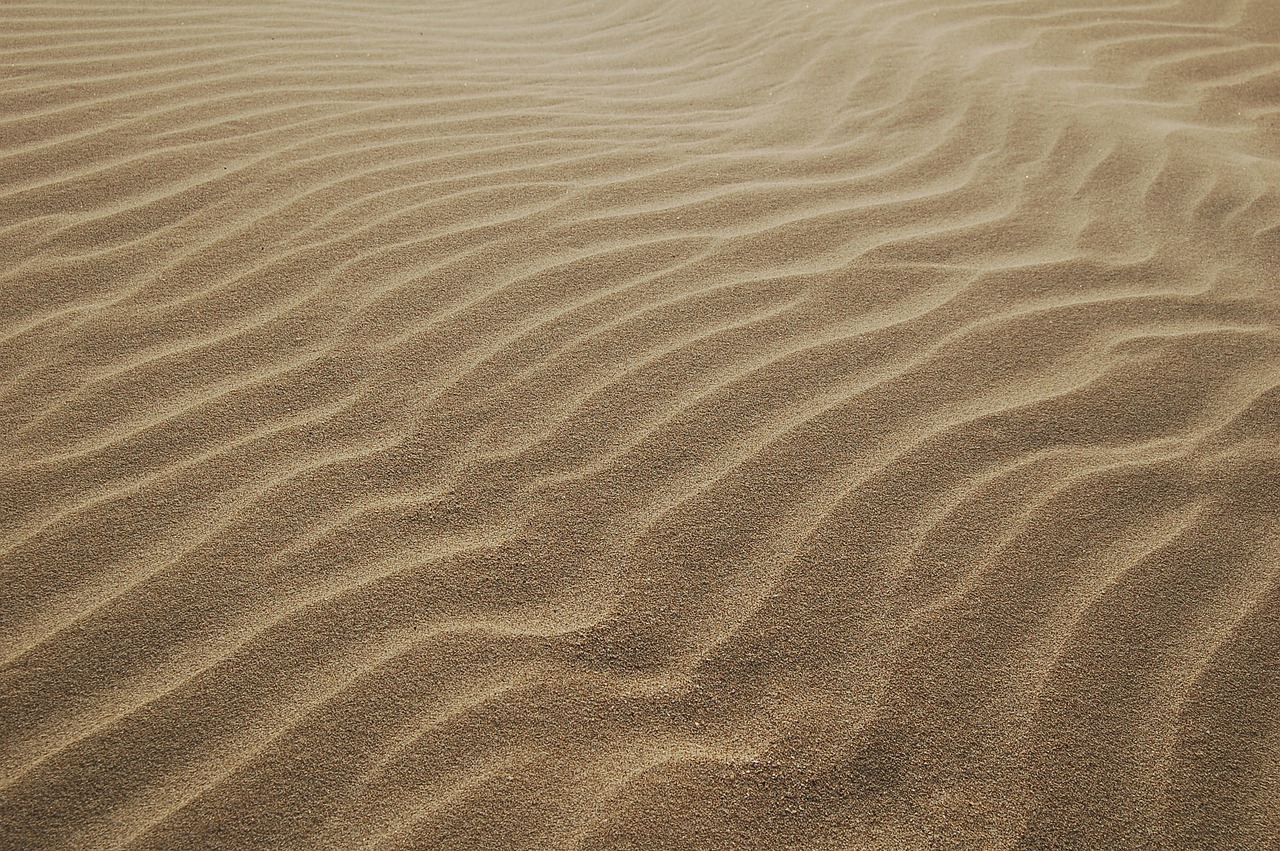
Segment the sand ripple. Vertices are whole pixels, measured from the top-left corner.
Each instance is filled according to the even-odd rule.
[[[1280,845],[1280,21],[1274,2],[743,2],[182,2],[166,4],[5,3],[0,18],[0,848],[1268,848]]]

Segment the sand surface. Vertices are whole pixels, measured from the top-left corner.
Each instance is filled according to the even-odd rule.
[[[1272,849],[1280,847],[1280,2],[622,0],[618,2],[11,2],[0,10],[0,849],[101,849]]]

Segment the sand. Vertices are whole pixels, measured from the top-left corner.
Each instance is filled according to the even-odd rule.
[[[604,2],[4,2],[0,24],[0,849],[1260,849],[1280,847],[1280,4],[1271,0],[1168,2],[629,0]]]

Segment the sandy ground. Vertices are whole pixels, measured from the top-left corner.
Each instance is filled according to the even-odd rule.
[[[623,1],[619,2],[262,2],[3,3],[0,20],[0,849],[270,849],[1272,849],[1280,847],[1280,2]]]

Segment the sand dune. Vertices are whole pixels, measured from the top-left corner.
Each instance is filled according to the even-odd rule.
[[[12,2],[0,7],[0,846],[5,849],[1280,848],[1280,8],[1275,2],[723,2],[182,2],[163,4]]]

